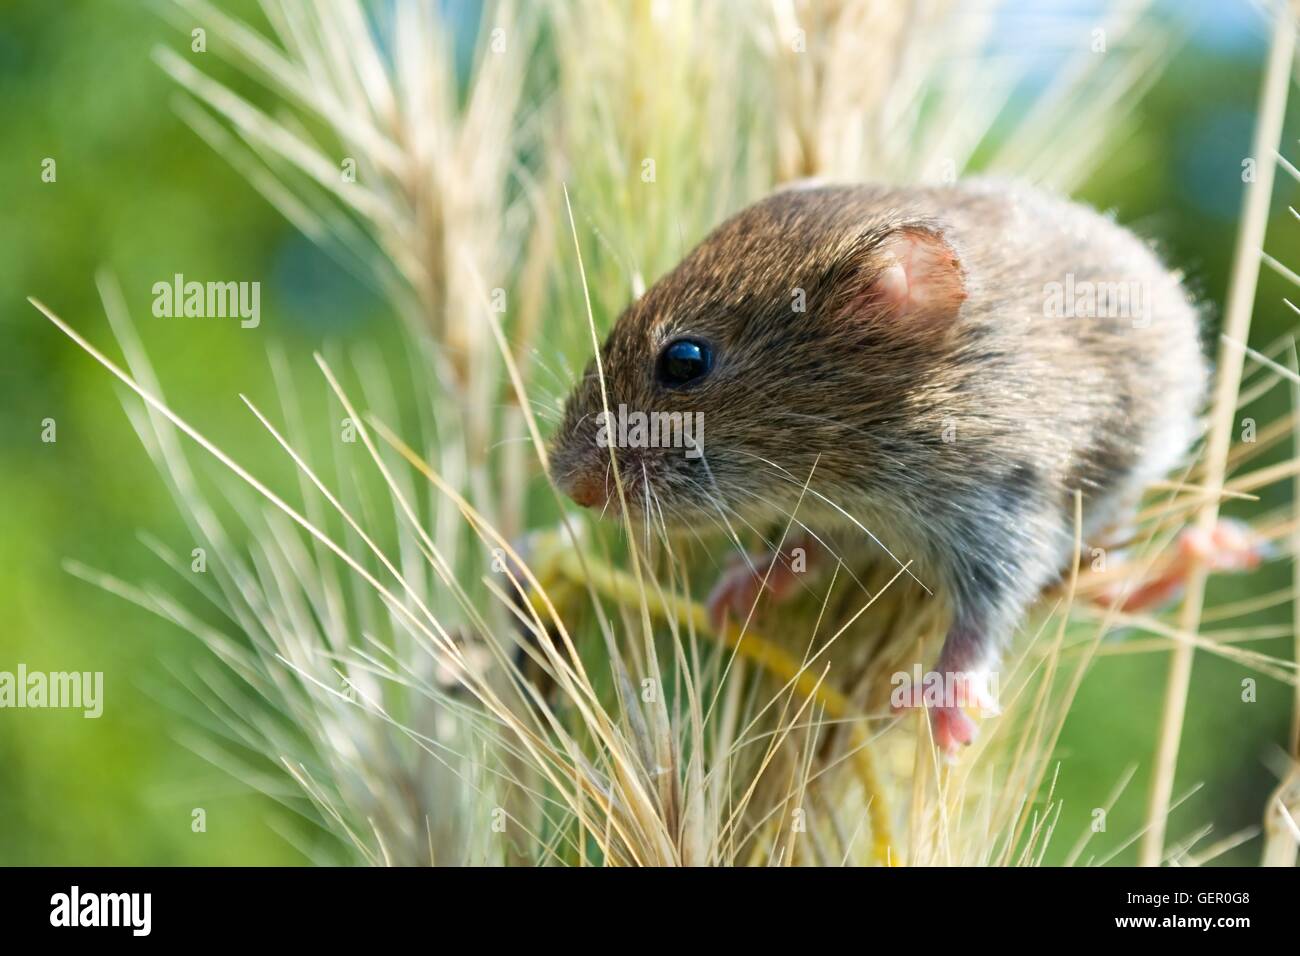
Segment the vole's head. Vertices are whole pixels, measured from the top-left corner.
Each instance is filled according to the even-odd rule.
[[[717,521],[721,512],[771,518],[797,501],[805,481],[828,497],[862,490],[864,475],[891,470],[916,423],[906,420],[928,373],[951,351],[951,330],[965,292],[961,265],[938,224],[865,202],[860,190],[827,188],[781,192],[729,219],[621,315],[600,351],[605,393],[594,360],[569,398],[554,445],[553,472],[560,487],[583,506],[618,509],[610,452],[612,444],[631,514],[676,524]]]

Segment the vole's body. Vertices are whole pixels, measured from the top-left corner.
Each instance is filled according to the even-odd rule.
[[[1085,537],[1124,521],[1145,486],[1171,469],[1193,440],[1207,373],[1198,338],[1199,316],[1179,282],[1140,239],[1091,210],[1025,187],[978,182],[949,188],[820,187],[779,192],[725,222],[620,317],[601,352],[610,408],[703,413],[703,454],[693,459],[678,449],[618,449],[620,471],[638,505],[651,488],[651,513],[678,522],[708,522],[736,512],[751,524],[786,522],[808,480],[797,518],[814,532],[871,534],[931,588],[949,596],[955,614],[939,670],[975,671],[991,663],[1030,601],[1067,566],[1073,547],[1075,490],[1082,492]],[[594,441],[602,397],[593,367],[570,399],[555,458],[557,478],[586,503],[603,502],[610,454]],[[656,378],[656,358],[666,344],[684,336],[707,343],[716,356],[709,374],[687,388],[664,388]]]

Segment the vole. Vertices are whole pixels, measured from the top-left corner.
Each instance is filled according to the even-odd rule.
[[[956,683],[994,668],[1027,608],[1074,558],[1075,493],[1082,494],[1084,540],[1129,518],[1144,488],[1173,468],[1195,439],[1209,370],[1200,345],[1200,313],[1180,281],[1145,242],[1096,211],[1025,185],[978,180],[945,187],[816,186],[779,191],[726,221],[620,315],[599,352],[610,412],[700,413],[700,447],[616,447],[629,512],[680,527],[732,522],[761,526],[788,522],[792,513],[817,538],[869,541],[950,603],[952,616],[936,670]],[[568,400],[554,444],[553,473],[558,485],[584,507],[616,506],[605,408],[594,359]],[[765,576],[777,595],[789,590],[789,570],[770,564],[727,572],[710,601],[713,612],[745,618]],[[957,701],[931,708],[935,740],[946,749],[971,741],[975,726]]]

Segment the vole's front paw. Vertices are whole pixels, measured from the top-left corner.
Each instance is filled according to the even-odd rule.
[[[928,712],[934,742],[947,758],[955,758],[962,748],[972,743],[978,734],[978,723],[967,713],[967,708],[977,708],[982,716],[997,715],[1000,710],[988,670],[977,670],[968,672],[930,672],[919,687],[904,687],[891,701],[891,709],[895,714],[922,707]]]
[[[978,735],[978,726],[975,720],[968,715],[962,706],[945,704],[906,704],[890,706],[893,712],[900,713],[923,705],[929,716],[934,743],[946,757],[951,759],[957,756],[962,748],[972,743]]]
[[[949,758],[955,757],[963,747],[967,746],[973,742],[978,732],[978,725],[961,707],[942,705],[928,708],[934,740],[937,747]]]
[[[954,759],[964,747],[972,743],[978,734],[978,724],[960,706],[941,704],[924,705],[929,718],[934,743],[947,758]],[[896,714],[915,708],[911,705],[890,707]]]
[[[777,602],[784,599],[793,591],[797,580],[795,572],[778,555],[769,554],[760,556],[737,555],[732,557],[707,599],[707,607],[711,624],[720,631],[728,615],[738,623],[743,624],[748,620],[765,588]]]

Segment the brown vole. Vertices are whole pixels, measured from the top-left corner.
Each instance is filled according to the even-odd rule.
[[[1172,469],[1194,439],[1208,372],[1199,341],[1199,315],[1181,284],[1141,239],[1087,208],[1021,185],[976,180],[954,187],[893,189],[864,186],[799,187],[775,194],[727,220],[622,314],[601,348],[611,422],[607,420],[594,361],[569,399],[555,443],[554,474],[561,487],[582,505],[604,507],[615,494],[607,439],[633,446],[616,448],[630,511],[680,526],[732,520],[760,526],[786,522],[798,503],[798,521],[821,540],[869,541],[950,602],[954,614],[936,672],[955,682],[993,666],[1030,602],[1068,566],[1073,552],[1075,490],[1083,494],[1084,538],[1126,520],[1145,486]],[[646,433],[617,428],[621,413],[699,413],[703,440],[678,442],[692,447],[647,447]],[[715,611],[745,612],[757,589],[754,570],[728,575],[712,600]],[[935,737],[945,747],[969,741],[975,728],[957,703],[933,709]]]

